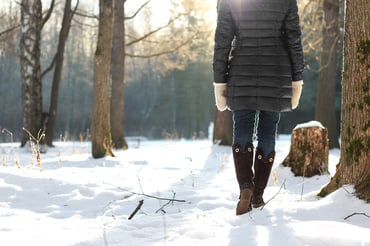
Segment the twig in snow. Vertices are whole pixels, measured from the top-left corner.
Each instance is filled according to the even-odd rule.
[[[359,213],[356,212],[352,213],[352,214],[345,217],[344,220],[346,220],[351,217],[355,215],[362,215],[368,218],[370,218],[370,216],[365,213]]]
[[[139,185],[140,187],[141,192],[144,193],[143,190],[141,182],[140,177],[137,176]]]
[[[265,203],[261,208],[260,210],[264,210],[262,209],[272,200],[278,195],[283,187],[284,187],[285,190],[285,184],[286,180],[285,178],[281,186],[280,187],[278,192],[266,202]]]
[[[40,153],[44,152],[40,150],[40,143],[43,137],[44,139],[45,135],[44,130],[40,129],[37,135],[37,137],[34,137],[27,129],[23,127],[22,129],[29,135],[29,141],[32,152],[32,160],[30,166],[33,166],[33,159],[36,158],[36,162],[40,169],[41,172],[43,169],[41,163],[41,157]]]
[[[119,200],[121,200],[129,197],[132,195],[144,196],[150,198],[156,199],[162,201],[168,201],[163,206],[156,211],[157,214],[160,210],[161,211],[165,213],[165,211],[163,208],[172,203],[172,204],[175,202],[186,202],[186,200],[183,200],[175,199],[176,192],[173,193],[173,197],[172,199],[168,198],[159,197],[145,194],[143,191],[140,193],[131,191],[127,189],[110,184],[108,185],[110,185],[120,190],[122,190],[131,193],[130,195],[123,196],[125,197]],[[105,208],[109,206],[111,204],[117,201],[118,200],[113,200],[115,201],[112,201],[105,206]],[[137,209],[140,209],[142,205],[142,203],[139,208]],[[106,183],[104,184],[109,184],[107,183]],[[132,215],[133,217],[134,215],[134,214]],[[141,185],[140,186],[141,188]]]
[[[105,183],[106,184],[110,185],[120,190],[128,192],[135,195],[144,196],[146,197],[155,199],[164,201],[177,202],[186,202],[186,200],[173,199],[160,197],[149,195],[146,194],[142,192],[140,193],[131,191],[127,189],[125,189],[121,187],[116,186],[111,184]]]
[[[106,230],[105,226],[106,226],[104,223],[103,233],[103,237],[105,246],[108,246],[107,238],[106,234]]]
[[[127,199],[133,195],[135,194],[128,194],[130,195],[126,195],[119,199],[114,199],[116,200],[111,201],[106,205],[104,206],[104,210],[105,209],[111,205],[112,204],[116,202],[117,201]]]
[[[176,194],[174,191],[173,195],[173,199],[172,200],[168,200],[166,204],[165,202],[165,204],[161,206],[162,207],[158,209],[155,213],[158,213],[159,211],[163,211],[161,212],[166,213],[165,209],[164,211],[164,206],[165,208],[168,204],[172,203],[173,206],[173,202]]]
[[[142,206],[144,202],[144,200],[140,200],[139,203],[136,208],[131,214],[128,219],[129,220],[131,220],[140,209]]]
[[[347,190],[345,186],[341,186],[343,187],[341,188],[349,194],[352,194],[353,196],[353,192],[351,192],[348,190]]]
[[[10,135],[10,142],[13,143],[13,133],[6,129],[7,128],[1,128],[0,126],[1,133],[8,133],[6,134]]]
[[[303,176],[301,191],[301,200],[302,200],[304,189],[305,178],[305,174],[303,172],[302,178]],[[305,173],[305,168],[304,171]]]

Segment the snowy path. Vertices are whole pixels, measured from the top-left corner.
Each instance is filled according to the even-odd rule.
[[[257,245],[370,245],[370,219],[362,215],[356,215],[344,220],[345,217],[355,212],[370,214],[370,205],[354,197],[352,186],[346,186],[325,198],[320,199],[314,195],[330,180],[330,175],[317,176],[310,178],[294,177],[289,169],[279,165],[289,151],[289,136],[280,136],[277,145],[277,155],[272,175],[265,193],[265,200],[275,197],[261,210],[254,210],[250,213],[242,216],[234,216],[238,193],[230,147],[212,145],[210,141],[143,141],[138,149],[135,142],[129,150],[116,152],[117,157],[108,157],[101,159],[90,158],[90,143],[68,142],[57,142],[56,147],[41,156],[42,172],[38,166],[26,167],[32,162],[31,153],[18,148],[19,144],[0,144],[0,153],[3,165],[0,169],[0,241],[3,246],[24,245],[82,246],[123,245],[227,245],[234,246]],[[339,150],[332,150],[330,156],[330,170],[334,171],[339,157]],[[134,194],[133,192],[163,198],[185,200],[185,202],[174,202],[166,205],[167,201]],[[128,218],[138,205],[140,200],[145,200],[141,209],[130,221]],[[21,167],[16,168],[14,159],[18,160]]]

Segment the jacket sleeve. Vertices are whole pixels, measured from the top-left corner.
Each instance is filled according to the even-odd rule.
[[[290,0],[290,4],[289,9],[287,15],[285,19],[285,35],[289,53],[292,64],[292,81],[298,81],[303,79],[304,63],[303,50],[301,40],[301,29],[299,24],[299,20],[298,9],[296,0]]]
[[[235,27],[231,11],[230,4],[230,0],[221,0],[219,5],[217,23],[214,40],[214,47],[213,68],[213,72],[214,82],[219,83],[226,83],[227,79],[229,60],[229,55],[231,48],[232,41],[235,35]]]

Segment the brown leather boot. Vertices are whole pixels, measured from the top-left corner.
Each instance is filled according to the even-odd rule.
[[[236,215],[241,215],[247,213],[252,210],[251,203],[252,196],[253,194],[253,190],[249,188],[246,188],[240,191],[239,201],[236,208]]]
[[[234,163],[235,167],[236,175],[240,190],[239,202],[238,202],[236,210],[236,215],[240,215],[249,212],[251,209],[251,201],[253,193],[253,186],[254,188],[253,179],[253,172],[252,168],[253,164],[253,143],[248,143],[245,150],[242,150],[239,145],[235,144],[232,147]]]
[[[257,146],[256,153],[254,167],[255,174],[254,181],[254,186],[255,184],[252,200],[252,204],[253,208],[257,208],[265,205],[265,203],[263,199],[263,194],[268,182],[268,181],[273,164],[275,156],[275,151],[273,151],[268,155],[266,159],[263,158],[263,152]]]

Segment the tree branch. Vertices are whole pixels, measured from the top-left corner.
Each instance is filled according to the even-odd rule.
[[[17,25],[10,27],[7,29],[1,32],[0,33],[0,38],[1,36],[13,31],[14,30],[15,30],[20,27],[20,24],[17,24]]]
[[[164,55],[173,53],[178,50],[192,41],[194,37],[198,34],[198,32],[184,42],[177,46],[172,49],[159,52],[146,55],[138,55],[126,53],[125,55],[128,57],[135,58],[147,58],[156,57]]]
[[[52,70],[56,63],[57,55],[58,57],[58,52],[56,52],[50,65],[42,72],[41,77],[42,78],[49,72]],[[71,16],[70,17],[67,21],[69,24],[67,25],[70,25],[71,22],[75,13],[76,13],[79,3],[79,0],[77,0],[77,2],[75,6],[71,12]]]
[[[73,19],[73,17],[76,13],[79,5],[79,0],[77,0],[77,2],[73,10],[72,11],[72,15],[71,19]]]
[[[50,4],[50,6],[45,16],[42,21],[41,29],[43,29],[44,26],[50,17],[53,11],[55,4],[55,0],[52,0]]]
[[[125,17],[125,20],[130,20],[136,17],[139,12],[147,5],[148,5],[151,0],[149,0],[147,1],[139,7],[139,8],[133,15],[129,17]]]
[[[188,13],[181,13],[174,18],[169,20],[167,24],[159,27],[149,32],[141,37],[134,40],[130,42],[127,42],[126,45],[127,47],[139,42],[156,33],[163,29],[167,28],[169,26],[182,16],[186,15]]]
[[[76,11],[75,15],[82,17],[94,19],[98,19],[97,20],[100,18],[96,15],[92,15],[87,13],[85,13],[78,11],[78,12]]]
[[[48,73],[52,70],[56,62],[57,54],[55,54],[51,63],[46,69],[42,72],[41,77],[42,78]]]
[[[98,28],[98,25],[84,23],[78,20],[76,19],[78,18],[74,18],[71,20],[81,28],[84,27],[94,28]],[[74,15],[78,15],[77,13]]]

